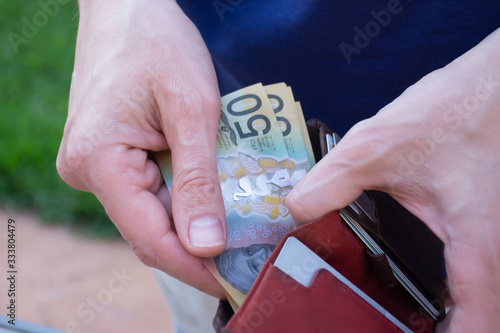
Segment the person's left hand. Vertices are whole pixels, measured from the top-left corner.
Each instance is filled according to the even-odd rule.
[[[358,124],[350,130],[337,147],[312,169],[287,197],[286,203],[296,221],[304,223],[346,206],[358,197],[364,189],[380,190],[388,193],[415,215],[425,222],[445,244],[445,257],[451,295],[455,304],[443,323],[438,326],[438,331],[455,332],[494,332],[500,325],[500,228],[498,208],[500,201],[500,83],[500,29],[476,47],[449,65],[426,76],[373,117]]]

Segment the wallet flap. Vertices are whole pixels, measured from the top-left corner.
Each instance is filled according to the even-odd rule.
[[[324,270],[318,271],[311,285],[307,288],[290,278],[276,267],[270,265],[266,271],[266,283],[256,291],[254,300],[249,302],[245,311],[237,313],[225,328],[232,332],[277,332],[344,332],[371,332],[375,333],[400,332],[402,331],[384,316],[330,273]]]
[[[290,232],[287,236],[294,236],[380,305],[412,330],[423,332],[433,332],[433,322],[418,315],[419,304],[399,285],[389,289],[382,286],[370,267],[365,251],[365,246],[359,239],[341,219],[338,211],[334,211],[325,217]],[[239,328],[254,329],[254,324],[261,328],[254,332],[275,332],[271,330],[261,330],[271,321],[270,327],[275,327],[273,323],[282,322],[294,332],[305,332],[294,329],[304,321],[310,324],[313,320],[296,316],[297,312],[304,311],[301,307],[316,309],[318,315],[322,314],[320,321],[331,327],[336,327],[346,316],[335,319],[329,315],[324,315],[326,310],[320,310],[329,307],[333,299],[325,289],[318,289],[319,298],[311,297],[311,291],[304,293],[309,297],[303,299],[303,295],[295,291],[305,288],[273,265],[286,239],[281,240],[276,249],[268,259],[242,306],[229,322],[226,328],[233,332],[247,332]],[[262,313],[262,320],[267,323],[260,323],[257,307],[264,303],[268,305],[273,304],[272,318],[265,320],[266,316]],[[359,332],[351,327],[341,332]],[[287,309],[292,312],[280,312],[279,309]],[[350,300],[350,307],[358,302]],[[286,302],[279,302],[286,297]],[[282,314],[285,319],[278,319]]]

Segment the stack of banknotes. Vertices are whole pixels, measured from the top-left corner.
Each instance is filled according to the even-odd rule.
[[[286,196],[291,190],[305,175],[315,163],[313,153],[300,103],[295,101],[290,87],[283,83],[269,85],[256,84],[239,90],[222,97],[219,127],[217,137],[217,161],[219,177],[227,218],[227,249],[218,256],[204,260],[207,266],[224,288],[231,304],[235,310],[240,306],[266,260],[276,245],[294,226],[294,222],[285,204]],[[157,153],[157,160],[170,191],[172,180],[171,157],[169,151]]]

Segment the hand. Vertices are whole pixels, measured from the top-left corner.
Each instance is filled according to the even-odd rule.
[[[373,117],[354,126],[341,141],[295,188],[287,197],[287,205],[296,220],[303,223],[317,218],[331,211],[345,207],[359,196],[364,189],[382,190],[388,193],[427,224],[444,243],[448,282],[454,306],[437,330],[449,332],[494,332],[500,325],[500,227],[499,219],[500,187],[499,167],[500,163],[500,29],[470,51],[447,66],[428,75],[407,90],[398,98]]]
[[[72,187],[95,194],[122,235],[130,244],[139,258],[147,265],[155,267],[203,291],[220,298],[224,297],[223,290],[198,257],[214,256],[224,250],[226,245],[225,213],[218,178],[216,162],[216,137],[220,108],[220,98],[216,77],[211,58],[199,33],[173,0],[80,1],[80,19],[70,97],[68,117],[57,161],[57,168],[62,178]],[[165,186],[158,167],[148,156],[149,151],[172,150],[173,176],[172,197]]]

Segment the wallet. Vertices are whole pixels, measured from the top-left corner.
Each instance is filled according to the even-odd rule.
[[[431,318],[418,302],[395,278],[385,254],[374,255],[356,233],[342,219],[338,210],[320,219],[289,232],[281,241],[267,260],[244,302],[235,315],[227,301],[221,301],[213,323],[216,332],[230,333],[271,332],[415,332],[426,333],[434,331],[434,324],[444,317],[443,299],[445,292],[442,242],[419,220],[408,212],[387,194],[375,191],[365,191],[365,197],[371,202],[360,211],[348,210],[349,215],[357,220],[390,257],[434,303],[439,313],[437,318]],[[349,287],[336,275],[325,269],[317,269],[309,286],[304,286],[274,264],[287,239],[294,237],[323,260],[369,298],[390,314],[386,315],[366,299]],[[322,139],[330,130],[318,120],[308,121],[308,128],[316,159],[320,159],[328,151]]]

